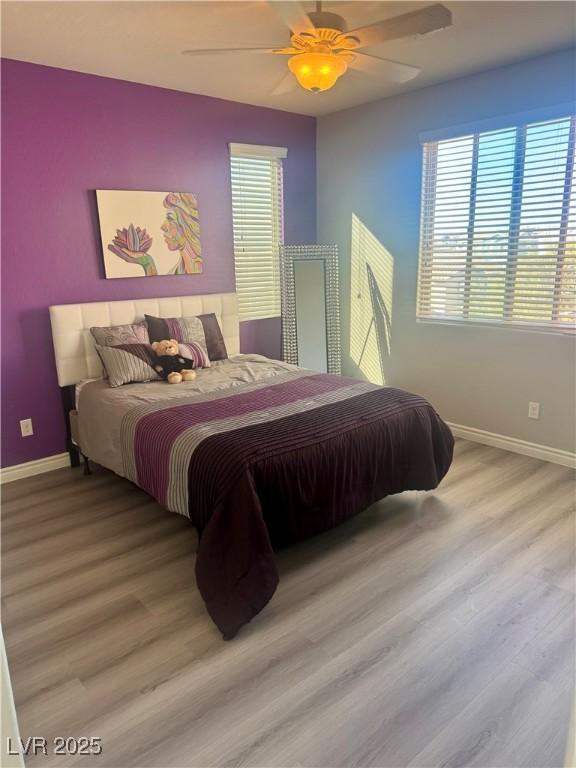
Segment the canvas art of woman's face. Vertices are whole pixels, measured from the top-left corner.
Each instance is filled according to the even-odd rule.
[[[133,218],[127,226],[116,228],[116,236],[108,243],[107,250],[126,263],[139,265],[143,270],[145,276],[154,276],[158,274],[198,274],[202,272],[203,263],[201,250],[197,200],[194,194],[181,192],[151,193],[106,192],[101,194],[117,196],[131,195],[146,195],[148,215],[143,206],[142,223],[150,221],[148,228],[135,224]],[[154,230],[153,220],[158,221],[156,211],[150,208],[150,201],[158,201],[164,210],[164,216],[161,224],[157,223],[156,233],[160,230],[162,239],[153,236]],[[165,258],[161,257],[162,246],[173,252],[178,252],[179,256],[178,260],[171,268],[167,268]],[[128,214],[131,218],[138,214],[133,211]],[[164,265],[161,271],[159,266],[163,261]]]

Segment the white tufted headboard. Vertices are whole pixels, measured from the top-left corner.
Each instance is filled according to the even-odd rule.
[[[177,297],[59,305],[49,307],[58,379],[60,387],[79,383],[82,379],[101,376],[102,365],[94,347],[94,341],[89,329],[94,326],[107,326],[129,324],[142,321],[145,314],[161,317],[183,317],[215,312],[221,328],[229,355],[239,354],[239,325],[237,297],[234,293]]]

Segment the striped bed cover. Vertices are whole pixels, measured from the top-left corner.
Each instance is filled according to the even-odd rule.
[[[453,435],[428,402],[416,395],[345,377],[295,370],[250,384],[178,400],[176,404],[157,403],[138,406],[125,415],[120,426],[124,474],[170,510],[189,517],[200,533],[196,568],[197,583],[209,613],[227,640],[266,606],[279,583],[273,548],[306,538],[333,527],[387,495],[407,490],[426,490],[436,487],[450,466],[453,448]]]

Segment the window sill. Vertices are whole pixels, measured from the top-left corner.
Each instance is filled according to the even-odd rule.
[[[576,326],[559,327],[525,322],[527,323],[507,321],[447,318],[416,317],[416,323],[426,325],[448,326],[466,328],[479,328],[501,329],[525,332],[529,332],[549,335],[573,337],[576,335]]]

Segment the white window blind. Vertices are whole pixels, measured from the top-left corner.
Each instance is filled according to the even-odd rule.
[[[560,119],[425,143],[424,155],[419,277],[418,286],[418,316],[427,319],[495,322],[544,326],[559,329],[574,329],[576,322],[576,195],[574,180],[576,118]]]
[[[255,147],[251,149],[249,145],[231,145],[231,168],[233,225],[236,285],[240,320],[261,319],[280,315],[280,280],[279,247],[283,240],[283,197],[282,158],[287,152],[281,148]]]

